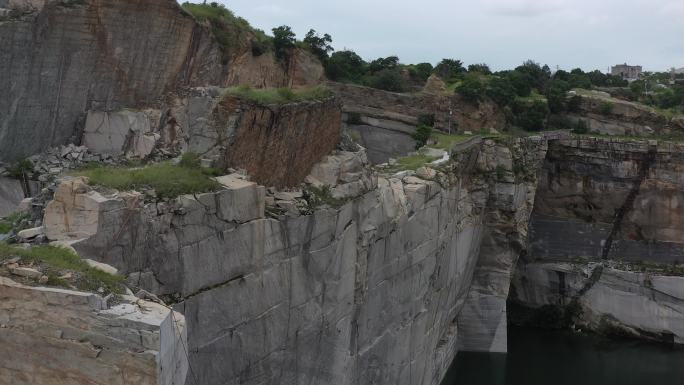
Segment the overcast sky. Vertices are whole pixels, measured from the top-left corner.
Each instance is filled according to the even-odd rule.
[[[270,33],[272,27],[285,24],[291,26],[300,39],[310,28],[333,35],[335,49],[351,48],[367,60],[392,55],[398,55],[403,63],[436,62],[445,57],[462,59],[466,64],[484,62],[497,70],[515,67],[526,59],[566,69],[580,67],[586,70],[600,69],[604,71],[611,65],[625,62],[643,65],[646,70],[665,70],[673,66],[684,67],[684,0],[333,0],[230,0],[221,2],[255,26]]]

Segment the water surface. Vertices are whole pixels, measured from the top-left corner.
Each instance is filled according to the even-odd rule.
[[[637,341],[613,340],[595,336],[581,335],[564,331],[549,331],[509,327],[509,354],[459,353],[442,385],[614,385],[684,385],[684,349]]]

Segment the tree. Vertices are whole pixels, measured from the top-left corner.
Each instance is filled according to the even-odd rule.
[[[291,49],[295,47],[296,40],[296,36],[289,26],[284,25],[279,27],[272,29],[273,35],[274,36],[273,43],[275,51],[277,57],[281,59],[287,57]]]
[[[551,112],[557,114],[565,111],[566,107],[566,96],[568,91],[570,90],[570,86],[568,82],[561,80],[557,80],[555,79],[550,81],[547,87],[546,96],[549,108]]]
[[[500,106],[503,107],[511,104],[515,100],[516,94],[516,90],[507,77],[495,76],[489,81],[486,88],[486,95]]]
[[[399,58],[396,56],[388,56],[390,57],[376,59],[370,62],[369,69],[371,74],[385,70],[392,70],[397,68],[399,64]]]
[[[477,75],[472,74],[468,74],[461,83],[456,90],[465,100],[475,104],[479,103],[485,91],[484,86],[482,82]]]
[[[425,125],[419,125],[415,132],[411,136],[416,142],[415,148],[418,149],[426,145],[432,134],[432,127]]]
[[[332,39],[330,35],[326,33],[322,37],[318,35],[314,29],[311,29],[306,35],[303,41],[307,47],[313,54],[317,56],[322,63],[324,63],[328,60],[330,52],[334,51],[334,48],[329,44],[332,43]]]
[[[460,60],[450,59],[444,59],[434,68],[434,73],[447,83],[452,82],[460,75],[466,71],[463,64]]]
[[[517,67],[514,71],[520,73],[524,77],[531,88],[536,88],[542,94],[545,90],[547,81],[551,78],[550,68],[547,66],[541,66],[537,63],[531,60],[529,60],[524,62],[521,66]]]
[[[514,119],[514,123],[518,126],[528,131],[540,131],[544,129],[546,125],[546,121],[549,111],[547,103],[537,100],[531,103],[527,101],[516,101],[513,106]]]
[[[353,51],[349,50],[339,51],[333,53],[325,64],[326,73],[329,78],[334,81],[344,81],[358,83],[360,82],[366,71],[367,64],[362,58]]]
[[[391,69],[387,68],[388,69],[383,69],[369,77],[366,83],[371,87],[393,92],[404,92],[406,88],[405,80],[396,68]]]
[[[468,66],[468,72],[476,72],[485,75],[490,75],[491,71],[487,64],[483,63],[478,63],[480,64],[472,64]]]
[[[432,73],[433,69],[433,65],[430,63],[420,63],[412,66],[410,67],[414,69],[416,77],[422,81],[427,81],[427,80]]]

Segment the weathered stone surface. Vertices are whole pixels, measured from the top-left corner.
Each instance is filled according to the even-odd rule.
[[[0,176],[0,219],[17,211],[20,203],[24,198],[24,193],[20,183],[18,180],[8,178]]]
[[[0,41],[4,42],[0,55],[0,89],[8,91],[0,94],[0,160],[16,160],[57,145],[80,141],[80,130],[87,111],[108,111],[159,105],[166,94],[191,86],[248,84],[257,87],[275,87],[317,84],[322,76],[322,66],[311,54],[298,50],[293,51],[289,65],[283,65],[270,53],[256,57],[251,54],[251,34],[242,34],[228,50],[217,42],[209,28],[198,23],[173,0],[153,0],[142,2],[131,0],[48,1],[32,0],[28,2],[11,0],[22,7],[20,16],[0,24]],[[143,150],[150,143],[144,142],[138,146]]]
[[[22,286],[5,277],[0,277],[0,347],[0,383],[22,385],[147,385],[151,384],[170,385],[184,385],[188,369],[188,364],[182,345],[186,343],[185,317],[160,305],[135,299],[107,309],[104,299],[94,294],[47,288]]]
[[[524,236],[523,225],[534,183],[521,180],[512,190],[487,181],[497,173],[469,167],[478,159],[479,145],[461,154],[452,167],[449,187],[415,177],[378,179],[376,187],[335,208],[309,209],[310,215],[285,215],[239,222],[222,220],[218,208],[232,199],[224,191],[184,197],[164,204],[148,204],[136,209],[130,217],[123,211],[104,211],[95,234],[74,244],[81,255],[113,265],[129,276],[129,283],[157,294],[177,294],[181,300],[177,308],[186,315],[191,363],[200,384],[362,383],[411,384],[439,384],[457,351],[457,321],[468,295],[478,260],[503,259],[512,266],[514,259],[513,252],[504,250]],[[363,156],[338,153],[319,176],[340,187],[352,183],[365,172]],[[490,246],[493,256],[479,255],[482,234],[505,231],[516,235],[499,246]],[[504,151],[499,158],[541,155],[543,146],[515,152]],[[502,287],[497,287],[494,294],[506,298]],[[493,143],[484,152],[498,152]],[[486,230],[485,222],[498,227]]]
[[[640,273],[611,268],[604,269],[598,281],[583,295],[578,294],[588,284],[593,268],[585,264],[541,262],[521,265],[512,284],[516,296],[515,300],[533,308],[549,305],[558,306],[569,305],[573,299],[579,296],[578,300],[581,310],[575,319],[578,327],[599,331],[607,331],[611,328],[620,329],[625,333],[638,337],[682,344],[684,337],[684,277],[658,275],[658,273]]]
[[[160,121],[160,112],[153,110],[139,111],[124,110],[112,112],[89,111],[86,120],[83,136],[83,144],[93,152],[117,155],[125,154],[132,157],[145,158],[151,153],[160,138],[160,134],[156,132]]]
[[[42,227],[38,227],[36,228],[26,229],[18,232],[17,235],[20,239],[26,240],[34,238],[40,235],[44,234],[44,228]]]

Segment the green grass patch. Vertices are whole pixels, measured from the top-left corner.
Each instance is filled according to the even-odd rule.
[[[220,170],[197,167],[196,160],[186,159],[185,155],[180,165],[173,165],[167,162],[142,167],[130,168],[107,166],[96,166],[77,171],[74,175],[87,177],[91,184],[110,188],[122,191],[135,190],[153,189],[159,198],[174,198],[180,195],[217,191],[221,185],[211,177],[221,174]]]
[[[423,166],[435,160],[439,159],[439,157],[429,156],[419,152],[419,153],[399,158],[396,160],[396,164],[389,166],[384,170],[391,173],[408,170],[412,170],[414,171]]]
[[[13,213],[5,218],[0,219],[0,234],[5,234],[9,233],[13,231],[18,231],[23,230],[21,223],[23,220],[27,218],[26,214],[17,213]]]
[[[247,85],[229,88],[224,92],[223,97],[234,97],[263,105],[283,104],[326,99],[332,96],[332,92],[327,87],[319,86],[309,88],[295,89],[286,88],[268,89],[253,89]]]
[[[473,135],[464,135],[454,134],[450,135],[445,133],[437,132],[433,132],[432,139],[437,142],[429,147],[445,150],[450,150],[454,144],[461,143],[465,141],[474,137]]]
[[[33,263],[41,266],[42,270],[47,273],[49,279],[48,284],[58,286],[68,287],[71,283],[80,290],[95,292],[101,287],[105,290],[105,294],[123,292],[121,284],[125,278],[92,268],[77,255],[67,248],[51,246],[36,246],[29,249],[9,245],[5,243],[0,243],[0,261],[14,257],[21,257],[21,263]],[[58,278],[65,271],[73,272],[73,279],[67,280]]]

